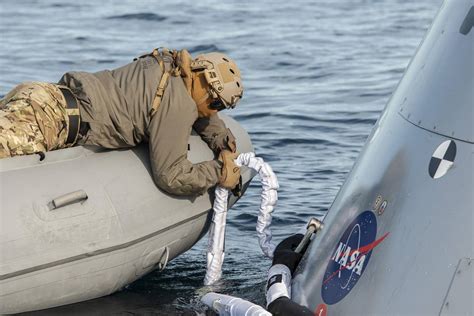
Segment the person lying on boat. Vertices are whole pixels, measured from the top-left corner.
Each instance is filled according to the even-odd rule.
[[[242,97],[243,91],[240,71],[235,62],[227,56],[217,52],[202,54],[193,59],[187,50],[154,49],[151,53],[141,56],[123,67],[91,73],[83,72],[67,72],[57,84],[35,82],[19,84],[0,101],[0,158],[44,152],[78,145],[94,145],[112,149],[133,147],[143,142],[148,142],[154,180],[158,187],[169,193],[177,195],[200,195],[217,184],[232,190],[239,182],[240,170],[233,162],[237,156],[235,138],[216,113],[221,110],[234,108]],[[187,158],[188,140],[193,128],[219,158],[214,160],[193,164]]]

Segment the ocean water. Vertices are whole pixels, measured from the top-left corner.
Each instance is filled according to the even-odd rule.
[[[371,129],[391,95],[441,3],[441,0],[370,0],[228,1],[206,0],[193,2],[164,0],[160,1],[116,1],[2,0],[0,4],[0,95],[4,95],[17,84],[24,81],[57,81],[63,73],[73,70],[94,71],[119,67],[155,47],[186,48],[194,55],[202,52],[222,51],[234,58],[242,70],[245,89],[244,97],[238,108],[228,113],[243,125],[251,136],[257,154],[271,164],[280,181],[279,200],[272,225],[275,242],[299,231],[311,216],[323,217],[351,168]],[[203,288],[202,281],[205,274],[206,237],[193,248],[170,263],[163,273],[153,272],[111,296],[36,313],[40,315],[72,314],[77,315],[148,315],[203,314],[205,309],[198,298],[209,289]],[[259,181],[255,179],[246,194],[229,213],[223,279],[213,290],[240,297],[264,305],[264,281],[271,262],[261,254],[258,244],[255,229],[259,203]]]

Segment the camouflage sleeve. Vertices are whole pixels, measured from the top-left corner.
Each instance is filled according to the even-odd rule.
[[[217,154],[223,149],[227,149],[233,152],[236,152],[235,138],[231,131],[226,127],[224,122],[216,114],[208,118],[200,118],[194,123],[193,127],[195,130],[214,152]]]
[[[148,129],[150,154],[153,176],[156,183],[159,188],[171,194],[188,196],[204,194],[210,188],[216,185],[220,176],[221,168],[219,161],[206,161],[195,164],[191,163],[187,158],[188,142],[191,132],[192,126],[197,115],[197,113],[188,114],[195,109],[186,108],[175,104],[171,107],[162,106],[154,116],[151,121]]]

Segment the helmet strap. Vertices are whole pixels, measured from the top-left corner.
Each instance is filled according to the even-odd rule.
[[[187,50],[183,49],[177,53],[177,63],[179,66],[181,71],[180,72],[183,81],[189,94],[192,95],[192,73],[191,66],[192,58],[190,54]]]
[[[208,100],[211,96],[209,93],[209,86],[206,80],[203,72],[193,72],[192,75],[192,84],[191,95],[198,107],[200,106]]]

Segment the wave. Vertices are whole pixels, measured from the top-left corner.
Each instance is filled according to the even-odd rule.
[[[216,51],[222,52],[223,51],[216,46],[217,45],[211,44],[207,44],[209,45],[201,44],[203,45],[198,45],[191,47],[188,49],[191,54],[207,52],[211,52]]]
[[[161,16],[154,13],[134,13],[130,14],[116,15],[107,17],[107,19],[131,20],[136,20],[155,21],[163,21],[167,19],[167,17]]]

